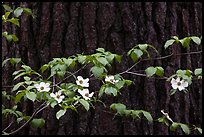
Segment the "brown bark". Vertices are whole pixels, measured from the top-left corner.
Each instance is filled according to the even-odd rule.
[[[124,71],[134,63],[126,54],[135,44],[146,43],[153,45],[158,49],[160,55],[164,56],[173,52],[178,53],[197,51],[202,50],[201,45],[197,46],[191,42],[192,49],[188,50],[184,49],[177,45],[170,47],[165,51],[164,44],[171,36],[177,36],[181,38],[188,36],[200,36],[202,32],[202,3],[198,2],[99,2],[72,2],[68,3],[60,2],[20,2],[19,6],[31,8],[36,15],[35,20],[24,14],[21,18],[21,25],[20,29],[8,26],[3,26],[2,30],[6,30],[18,34],[20,41],[13,45],[6,42],[4,38],[2,40],[2,58],[15,57],[21,57],[23,61],[35,70],[39,70],[40,66],[48,62],[55,57],[67,57],[78,53],[93,54],[96,48],[101,47],[111,52],[123,55],[121,64],[115,63],[112,70],[110,70],[110,74],[115,74]],[[133,121],[132,119],[123,117],[115,117],[113,120],[114,115],[110,113],[109,104],[117,102],[124,103],[128,109],[142,109],[150,112],[154,119],[162,116],[160,110],[163,109],[168,112],[170,116],[174,121],[184,123],[191,123],[201,127],[202,121],[202,85],[200,80],[194,81],[190,88],[190,92],[186,94],[177,92],[174,96],[169,97],[168,93],[171,88],[169,83],[164,80],[148,78],[133,75],[125,74],[124,78],[133,80],[134,84],[121,90],[121,95],[115,97],[104,95],[101,100],[108,106],[105,109],[102,104],[96,103],[95,108],[87,112],[82,109],[77,113],[69,110],[64,117],[57,121],[55,115],[58,109],[46,109],[39,116],[45,118],[46,122],[45,126],[41,129],[34,129],[30,127],[25,128],[17,134],[59,135],[61,134],[72,135],[76,134],[85,135],[158,135],[185,134],[180,130],[173,132],[169,131],[167,127],[157,122],[149,123],[144,120]],[[201,54],[195,54],[184,56],[175,56],[162,60],[152,60],[141,63],[131,70],[133,71],[144,70],[150,66],[162,66],[165,71],[165,76],[169,76],[175,73],[176,69],[187,69],[194,70],[202,66],[202,58]],[[2,71],[2,85],[12,85],[12,74],[14,69],[11,65],[7,64]],[[29,115],[37,105],[29,103],[23,105],[22,109],[24,108]],[[93,81],[89,90],[98,91],[101,83]],[[2,126],[4,127],[9,124],[9,119],[2,121]],[[88,68],[84,71],[78,74],[84,74],[88,76],[90,74]],[[150,54],[151,57],[158,57],[153,50]],[[19,3],[13,3],[17,7]],[[196,136],[197,132],[191,132]]]

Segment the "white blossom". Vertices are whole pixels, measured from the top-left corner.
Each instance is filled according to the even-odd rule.
[[[82,96],[85,100],[91,100],[89,99],[93,96],[94,92],[93,92],[89,94],[89,90],[87,88],[82,90],[80,89],[78,89],[78,91]]]
[[[83,79],[83,77],[81,76],[77,76],[77,80],[76,81],[77,85],[79,85],[83,87],[89,87],[89,83],[87,82],[89,82],[89,78]]]
[[[50,86],[49,88],[50,84],[50,83],[41,82],[40,84],[34,84],[34,87],[40,92],[46,91],[47,93],[50,89]]]
[[[178,87],[179,91],[184,90],[187,86],[188,88],[188,82],[184,80],[180,80],[180,77],[177,77],[177,79],[172,78],[171,83],[171,84],[173,88],[173,89],[177,89]]]
[[[117,83],[119,80],[115,80],[113,75],[108,75],[110,76],[106,76],[105,81],[108,82],[112,83],[113,84]]]
[[[63,95],[61,95],[62,93],[60,89],[59,91],[54,94],[55,93],[51,93],[50,96],[54,98],[58,103],[62,102],[62,100],[66,97]]]

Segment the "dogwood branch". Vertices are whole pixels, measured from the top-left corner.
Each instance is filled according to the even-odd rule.
[[[62,80],[55,85],[58,85],[64,81],[65,80],[71,77],[72,76],[73,76],[77,73],[83,69],[87,66],[87,64],[83,66],[79,69],[73,73],[69,73],[71,74],[69,75]]]
[[[27,121],[21,127],[10,133],[7,134],[11,135],[16,133],[21,130],[24,127],[34,118],[35,115],[42,111],[42,110],[45,109],[46,107],[48,107],[47,105],[45,105],[46,103],[45,101],[43,104],[40,105],[39,107],[35,110],[34,113],[31,115],[30,119]],[[45,105],[44,107],[41,106]],[[41,107],[42,107],[42,108]],[[41,108],[41,109],[40,109]]]

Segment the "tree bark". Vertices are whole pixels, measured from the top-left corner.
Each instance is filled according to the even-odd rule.
[[[202,50],[202,46],[191,43],[191,50],[186,50],[179,45],[175,45],[165,50],[164,47],[165,42],[173,36],[177,36],[181,38],[188,36],[202,36],[202,2],[100,2],[72,2],[68,3],[62,2],[25,2],[15,3],[8,3],[15,7],[19,6],[31,8],[36,16],[35,19],[25,14],[21,15],[21,27],[19,28],[3,25],[2,30],[6,30],[18,35],[20,40],[18,43],[14,44],[7,43],[3,37],[2,42],[2,59],[13,57],[20,57],[27,65],[31,66],[34,70],[38,71],[41,66],[56,57],[66,57],[79,53],[90,54],[94,53],[96,48],[104,48],[108,51],[118,54],[123,55],[122,62],[114,64],[110,74],[115,74],[123,71],[129,68],[134,63],[126,54],[131,48],[137,44],[147,43],[154,46],[158,50],[160,55],[163,56],[173,53],[177,54]],[[125,104],[128,109],[142,109],[148,111],[152,114],[153,118],[157,118],[162,116],[160,110],[164,109],[175,122],[188,123],[201,127],[202,121],[202,85],[201,80],[195,80],[190,87],[188,93],[177,92],[174,96],[169,96],[170,84],[162,79],[147,78],[128,74],[124,74],[124,78],[133,80],[134,84],[129,87],[123,88],[120,95],[116,97],[105,95],[100,99],[107,105],[106,109],[101,103],[95,103],[95,108],[87,112],[83,109],[79,109],[78,113],[68,110],[65,115],[59,121],[54,117],[58,109],[54,109],[49,108],[43,111],[38,117],[43,117],[46,121],[45,126],[41,129],[35,129],[29,126],[21,130],[18,134],[31,135],[124,135],[183,135],[182,129],[172,133],[166,126],[157,122],[149,123],[143,119],[135,121],[130,118],[117,116],[113,119],[114,115],[109,108],[110,104],[119,102]],[[144,70],[150,66],[162,66],[167,77],[175,73],[176,69],[189,69],[193,71],[197,68],[202,67],[202,58],[201,54],[195,54],[184,56],[175,56],[161,60],[157,60],[143,61],[131,70],[138,71]],[[2,85],[13,85],[12,74],[15,69],[19,69],[18,65],[14,66],[7,64],[2,70]],[[24,103],[22,109],[28,114],[32,114],[33,110],[37,105],[32,103]],[[90,81],[90,91],[98,91],[102,83],[95,81]],[[2,127],[6,127],[11,120],[5,118],[2,123]],[[78,74],[89,76],[90,72],[86,69]],[[153,51],[149,53],[152,58],[158,57]],[[199,133],[196,131],[191,131],[192,136]],[[7,91],[12,90],[7,87]],[[4,101],[3,104],[9,104]]]

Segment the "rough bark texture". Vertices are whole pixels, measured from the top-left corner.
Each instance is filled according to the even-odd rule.
[[[201,47],[191,43],[192,48],[188,51],[178,46],[173,46],[165,50],[163,44],[172,36],[177,36],[181,38],[188,36],[200,36],[202,32],[202,3],[198,2],[114,2],[72,2],[68,3],[58,2],[22,2],[11,4],[16,7],[19,6],[31,8],[36,15],[35,20],[24,14],[21,18],[21,29],[4,25],[2,29],[19,35],[20,41],[15,44],[8,44],[3,37],[2,42],[2,58],[15,57],[20,57],[24,62],[35,70],[39,70],[40,66],[48,62],[55,57],[67,57],[78,53],[93,54],[96,48],[101,47],[111,52],[123,55],[122,64],[115,64],[110,73],[114,74],[124,71],[133,64],[130,58],[126,58],[126,54],[135,44],[144,43],[148,43],[154,46],[158,49],[160,55],[164,56],[173,52],[176,53],[199,51],[203,49]],[[157,122],[149,123],[144,120],[133,121],[131,118],[121,117],[115,117],[113,120],[114,114],[110,113],[109,104],[119,102],[124,103],[128,109],[142,109],[150,112],[154,119],[162,116],[160,110],[164,109],[174,121],[184,123],[190,123],[201,127],[202,123],[202,85],[201,80],[194,81],[190,87],[190,91],[186,94],[179,92],[170,97],[168,93],[171,88],[170,84],[164,80],[143,77],[126,74],[123,76],[134,81],[133,85],[127,88],[121,89],[121,95],[115,97],[104,95],[101,100],[107,105],[107,109],[100,103],[95,103],[95,108],[87,112],[83,109],[79,109],[78,113],[69,110],[64,117],[58,121],[55,117],[56,109],[46,109],[39,116],[45,118],[46,122],[45,126],[41,129],[35,129],[29,126],[25,127],[17,134],[32,135],[120,135],[180,135],[184,134],[180,129],[175,132],[171,132],[167,127]],[[193,70],[202,66],[202,58],[201,54],[195,54],[184,56],[175,56],[161,60],[154,60],[142,62],[131,71],[145,70],[148,66],[162,66],[165,71],[165,76],[169,76],[175,73],[177,69],[188,69]],[[2,85],[12,85],[12,74],[15,68],[7,63],[2,72]],[[38,104],[33,104],[29,102],[22,105],[22,111],[30,115]],[[99,90],[100,82],[92,81],[90,90],[94,91]],[[2,119],[2,126],[6,127],[12,119]],[[90,75],[88,69],[78,74]],[[152,52],[150,54],[152,58],[157,57],[156,53]],[[9,106],[9,102],[2,102]],[[194,131],[190,134],[199,134]],[[17,64],[16,69],[20,68]]]

